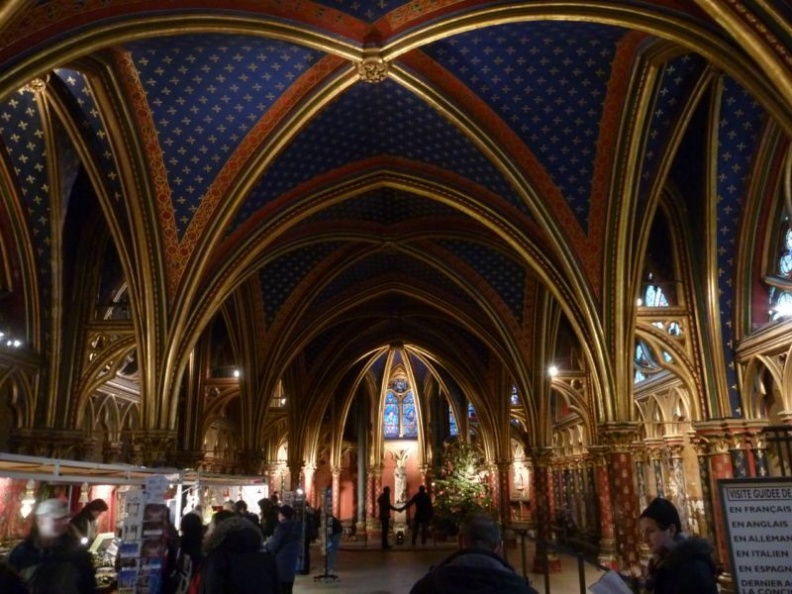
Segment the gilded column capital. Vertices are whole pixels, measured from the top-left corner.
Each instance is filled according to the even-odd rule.
[[[593,466],[601,468],[607,466],[607,450],[605,446],[599,445],[593,445],[589,447],[589,455],[591,462]]]
[[[631,452],[639,436],[639,423],[625,422],[623,423],[607,423],[599,426],[599,431],[600,443],[608,448],[610,453],[622,453]]]
[[[178,451],[176,447],[177,439],[176,432],[171,430],[149,430],[139,430],[131,432],[132,440],[132,463],[149,466],[168,466],[173,464],[172,455]]]
[[[552,465],[555,457],[553,448],[547,447],[537,447],[530,450],[530,454],[534,464],[535,468],[546,468]]]
[[[239,451],[237,454],[237,459],[243,474],[253,475],[257,475],[261,474],[265,461],[265,456],[261,450],[251,449]]]

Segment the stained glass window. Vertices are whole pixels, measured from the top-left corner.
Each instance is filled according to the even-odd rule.
[[[384,416],[383,422],[384,428],[384,438],[399,438],[399,422],[400,410],[399,402],[395,395],[389,391],[386,397]]]
[[[643,299],[644,306],[649,307],[668,307],[669,305],[667,298],[660,287],[655,285],[647,285],[646,288]]]
[[[469,403],[468,408],[468,418],[472,420],[476,420],[477,418],[476,412],[474,407],[472,403]]]
[[[776,261],[776,270],[767,279],[771,286],[769,294],[770,318],[774,321],[792,317],[792,293],[789,289],[789,283],[792,279],[792,229],[787,228],[784,233],[780,254]],[[784,225],[789,225],[786,220]]]
[[[418,433],[417,420],[414,398],[412,392],[410,392],[403,398],[403,438],[417,438]]]
[[[458,428],[455,416],[452,408],[449,406],[448,410],[449,418],[449,432],[450,436],[458,436]]]
[[[510,405],[513,406],[518,406],[520,403],[519,394],[516,385],[513,385],[511,390],[510,399]]]
[[[386,395],[383,418],[383,435],[385,439],[418,439],[418,417],[414,395],[406,379],[398,378],[390,384]]]

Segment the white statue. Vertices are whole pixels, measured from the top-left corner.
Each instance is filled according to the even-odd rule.
[[[396,461],[395,476],[395,500],[397,504],[403,504],[407,499],[407,483],[406,462],[408,455],[408,450],[401,450],[397,453],[394,453],[394,460]]]

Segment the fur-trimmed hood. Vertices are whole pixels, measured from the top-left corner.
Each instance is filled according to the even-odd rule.
[[[713,548],[710,542],[702,538],[684,535],[680,535],[673,545],[658,563],[673,567],[695,560],[703,560],[712,566],[714,572],[715,567],[712,558]]]
[[[646,584],[647,590],[656,594],[717,594],[716,575],[716,568],[712,558],[713,547],[708,541],[697,537],[687,537],[681,534],[668,549],[665,553],[650,560]]]
[[[219,523],[207,537],[203,546],[204,554],[208,554],[217,549],[221,549],[237,552],[249,552],[261,549],[263,541],[260,529],[249,520],[242,517],[233,517]]]

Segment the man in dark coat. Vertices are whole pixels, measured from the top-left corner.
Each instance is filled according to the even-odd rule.
[[[273,556],[262,550],[262,537],[260,529],[247,519],[235,515],[216,523],[206,537],[204,545],[204,557],[201,567],[200,594],[225,594],[229,592],[236,594],[280,594],[280,588]]]
[[[384,486],[382,494],[378,497],[379,517],[381,524],[382,530],[381,534],[382,548],[387,549],[391,548],[388,542],[388,536],[390,528],[390,510],[401,511],[392,505],[390,499],[390,486]]]
[[[462,528],[464,548],[453,554],[416,583],[410,591],[411,594],[536,594],[535,590],[504,561],[500,555],[502,545],[500,527],[492,517],[484,515],[476,515],[467,520]]]
[[[404,505],[402,509],[407,509],[414,505],[415,511],[412,521],[412,546],[416,544],[419,528],[421,532],[421,541],[424,546],[426,544],[428,528],[433,514],[433,508],[431,499],[426,490],[425,486],[421,485],[418,492]]]
[[[69,528],[69,511],[67,502],[57,499],[48,499],[38,503],[35,512],[35,521],[29,535],[12,550],[8,558],[8,564],[19,572],[32,594],[45,594],[55,591],[66,594],[95,594],[96,586],[95,572],[90,555],[80,543],[78,537]]]
[[[298,561],[301,555],[302,543],[302,524],[294,518],[294,509],[289,505],[282,505],[278,512],[278,523],[272,537],[263,545],[265,550],[274,555],[282,594],[292,594]]]

